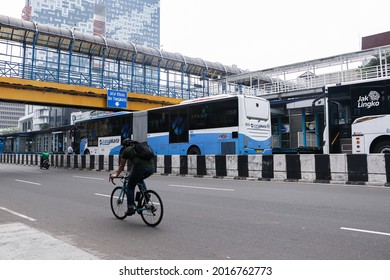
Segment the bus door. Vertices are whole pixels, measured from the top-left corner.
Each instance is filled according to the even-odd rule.
[[[75,126],[70,130],[69,137],[70,135],[70,142],[72,146],[74,153],[78,154],[82,154],[81,152],[85,152],[84,151],[85,147],[85,140],[84,143],[83,150],[81,151],[80,148],[81,142],[81,138],[80,133],[81,133],[80,129]],[[67,146],[64,147],[67,148]],[[66,145],[66,140],[65,143]]]
[[[349,87],[343,86],[341,87],[329,88],[328,97],[328,122],[329,135],[328,139],[329,143],[329,153],[352,153],[351,125],[351,99],[350,94]]]

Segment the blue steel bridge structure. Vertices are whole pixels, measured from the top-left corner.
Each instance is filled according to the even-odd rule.
[[[11,102],[87,107],[101,109],[106,109],[106,89],[121,90],[129,92],[127,110],[138,110],[170,104],[178,104],[181,100],[207,96],[210,92],[210,80],[222,78],[245,72],[235,66],[229,66],[155,48],[148,47],[130,42],[117,41],[106,37],[82,33],[74,29],[64,29],[0,15],[0,86],[3,90],[0,99]]]

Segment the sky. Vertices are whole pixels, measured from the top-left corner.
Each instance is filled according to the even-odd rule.
[[[357,51],[361,50],[361,38],[370,35],[390,31],[390,18],[386,15],[390,7],[390,0],[328,0],[324,1],[306,0],[160,0],[161,13],[160,48],[167,51],[212,62],[219,62],[225,65],[235,65],[244,70],[255,71]],[[0,14],[20,18],[25,0],[0,0],[1,7]]]

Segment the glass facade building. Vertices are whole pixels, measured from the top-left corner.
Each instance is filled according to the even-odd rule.
[[[65,28],[73,28],[84,33],[88,33],[102,35],[117,40],[130,42],[151,47],[159,48],[160,44],[160,0],[26,0],[26,6],[23,18],[27,20],[32,20],[39,23]]]
[[[160,48],[160,0],[25,0],[25,6],[22,12],[22,19],[37,22],[39,30],[39,24],[49,25],[55,27],[66,28],[84,33],[104,36],[116,40],[128,42],[153,48]],[[34,130],[38,130],[49,127],[56,127],[70,124],[71,112],[80,111],[80,109],[46,107],[44,106],[33,106],[32,112],[29,113],[30,118],[26,116],[20,120],[19,127],[25,131],[27,126]],[[44,59],[51,60],[50,56]]]

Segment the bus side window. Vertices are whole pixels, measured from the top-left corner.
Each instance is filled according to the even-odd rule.
[[[231,101],[223,104],[219,104],[219,105],[216,111],[217,111],[218,117],[218,126],[221,127],[237,126],[238,124],[238,107],[236,99]]]
[[[166,109],[159,109],[161,110],[149,111],[148,114],[148,133],[167,132],[168,130],[169,125],[168,110]]]
[[[169,139],[169,143],[184,143],[188,142],[189,137],[188,134],[189,130],[188,129],[188,110],[185,106],[184,108],[179,108],[171,109],[170,112],[170,122]]]

